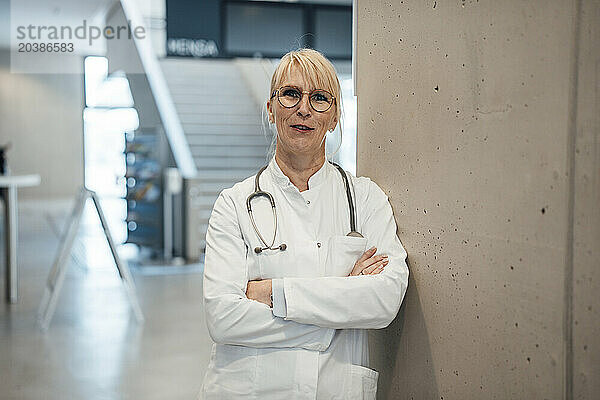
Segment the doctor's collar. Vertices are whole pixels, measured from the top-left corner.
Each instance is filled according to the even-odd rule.
[[[330,168],[336,168],[330,163],[326,159],[322,166],[309,178],[308,185],[309,189],[319,186],[321,183],[325,182],[329,174]],[[282,171],[273,156],[269,163],[268,169],[275,182],[282,186],[291,185],[291,181]]]

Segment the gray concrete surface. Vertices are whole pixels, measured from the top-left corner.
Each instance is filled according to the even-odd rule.
[[[36,400],[173,399],[195,399],[199,391],[210,354],[212,342],[205,327],[202,305],[202,276],[200,267],[191,267],[188,274],[181,266],[168,270],[151,267],[132,269],[146,322],[139,327],[129,309],[129,304],[96,219],[92,218],[83,223],[75,252],[85,263],[70,265],[54,318],[47,333],[41,332],[34,321],[47,275],[54,258],[58,242],[48,223],[47,216],[63,219],[69,204],[47,208],[43,203],[33,202],[20,208],[20,289],[18,305],[9,305],[3,301],[0,311],[0,398],[4,400]]]
[[[380,399],[593,399],[600,390],[599,368],[600,330],[597,296],[600,288],[599,243],[600,158],[599,135],[599,3],[592,1],[466,1],[436,2],[359,0],[357,8],[358,150],[358,174],[371,177],[386,191],[394,209],[400,237],[408,251],[411,279],[403,308],[390,327],[370,334],[373,367],[380,371],[379,394]]]
[[[577,16],[578,32],[572,68],[576,70],[576,79],[572,87],[572,96],[573,102],[570,119],[572,141],[571,164],[573,175],[570,201],[572,205],[572,234],[570,254],[572,269],[572,292],[568,293],[571,298],[572,312],[569,317],[572,322],[572,340],[568,348],[572,374],[572,383],[568,388],[576,399],[592,399],[600,397],[600,307],[598,301],[600,290],[600,114],[600,2],[582,1]]]

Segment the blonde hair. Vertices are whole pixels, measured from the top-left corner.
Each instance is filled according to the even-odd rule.
[[[342,121],[343,113],[340,82],[339,82],[336,71],[333,65],[323,54],[316,50],[307,48],[302,48],[287,53],[282,57],[271,78],[269,95],[269,100],[272,100],[274,91],[280,88],[284,80],[290,73],[292,66],[298,66],[301,72],[309,83],[313,88],[326,90],[334,96],[335,100],[335,115],[337,123],[340,125],[340,134],[342,131]],[[269,158],[274,155],[276,139],[276,129],[275,129],[269,153]],[[329,156],[332,157],[339,149],[338,145],[338,150]]]

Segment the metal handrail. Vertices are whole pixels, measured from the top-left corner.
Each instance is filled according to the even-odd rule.
[[[145,73],[164,127],[166,136],[175,160],[177,166],[183,178],[192,178],[197,174],[197,169],[180,120],[178,115],[164,76],[163,72],[149,40],[142,40],[133,35],[133,39],[141,61]],[[134,0],[120,0],[122,8],[127,20],[130,21],[131,26],[145,26],[143,18]]]

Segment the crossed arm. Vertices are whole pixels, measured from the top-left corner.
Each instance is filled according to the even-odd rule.
[[[300,347],[313,350],[323,350],[327,348],[337,328],[381,328],[387,326],[397,314],[408,284],[408,269],[406,265],[406,253],[396,235],[396,226],[387,197],[375,184],[376,189],[371,192],[366,200],[370,207],[363,226],[363,233],[370,243],[376,245],[388,255],[388,262],[383,270],[381,260],[373,261],[373,255],[363,255],[363,262],[356,265],[350,277],[283,278],[286,309],[285,319],[274,316],[268,305],[270,301],[271,281],[247,282],[246,259],[246,247],[237,223],[232,199],[222,193],[216,203],[208,228],[204,286],[205,309],[209,331],[214,342],[259,347]],[[357,273],[368,267],[366,276]]]
[[[334,329],[289,321],[276,317],[267,305],[247,298],[246,293],[247,276],[246,259],[247,249],[236,220],[232,199],[221,193],[215,204],[209,223],[206,240],[206,251],[203,290],[204,306],[207,325],[211,337],[217,344],[229,344],[253,347],[296,347],[322,351],[327,349],[335,333]]]
[[[371,275],[376,275],[382,272],[384,267],[389,263],[388,255],[375,255],[377,248],[373,247],[363,253],[361,257],[355,262],[353,269],[348,276]],[[248,298],[262,303],[272,307],[272,295],[273,291],[271,279],[265,279],[263,280],[257,280],[249,281],[247,285],[246,294]]]

